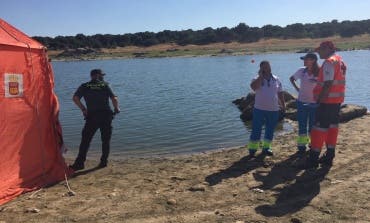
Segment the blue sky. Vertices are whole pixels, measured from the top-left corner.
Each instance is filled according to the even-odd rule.
[[[42,36],[73,35],[80,33],[87,35],[98,34],[120,34],[147,31],[178,30],[191,29],[196,30],[211,27],[216,28],[225,26],[231,28],[242,22],[250,26],[262,26],[268,24],[284,26],[294,23],[313,23],[329,21],[335,19],[339,21],[348,20],[359,20],[370,19],[370,0],[314,0],[306,1],[284,0],[104,0],[13,0],[1,0],[0,17],[31,36]]]

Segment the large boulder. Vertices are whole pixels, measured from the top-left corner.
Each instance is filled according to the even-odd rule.
[[[346,122],[356,118],[361,117],[367,114],[368,111],[366,107],[357,105],[345,104],[341,106],[340,115],[340,122]]]
[[[253,116],[252,117],[254,103],[255,101],[255,94],[256,93],[252,92],[245,97],[243,97],[239,99],[234,100],[233,103],[238,107],[241,112],[240,118],[244,121],[248,121],[252,120]],[[295,96],[291,95],[289,92],[283,91],[284,97],[287,103],[289,103],[296,104],[294,103],[296,99]],[[285,114],[280,114],[280,120],[282,120],[284,115]]]
[[[284,98],[286,102],[289,102],[294,101],[298,98],[294,95],[289,93],[290,92],[284,91],[283,92]]]
[[[243,122],[252,120],[253,116],[253,109],[255,97],[255,93],[250,93],[245,97],[237,99],[232,102],[238,107],[241,112],[240,118],[241,118]],[[340,115],[340,122],[345,122],[360,117],[364,115],[368,112],[367,108],[363,106],[349,104],[345,104],[341,106]],[[296,97],[288,92],[284,91],[284,95],[286,103],[286,109],[285,114],[280,114],[280,121],[283,117],[283,115],[287,118],[296,122],[297,118],[297,114]]]
[[[242,98],[234,100],[232,103],[233,103],[238,107],[240,111],[242,111],[247,108],[249,107],[253,107],[255,98],[255,93],[252,92],[250,93],[245,97],[242,97]]]

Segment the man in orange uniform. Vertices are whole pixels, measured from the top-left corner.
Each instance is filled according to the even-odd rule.
[[[314,89],[314,96],[319,106],[316,112],[315,123],[311,132],[311,148],[309,156],[305,166],[306,169],[317,168],[319,164],[331,166],[335,155],[335,147],[337,142],[339,118],[340,107],[344,100],[345,86],[345,75],[346,67],[340,56],[335,53],[335,45],[330,41],[323,41],[316,50],[319,54],[321,59],[325,59],[320,69],[318,79],[317,85]],[[325,142],[327,149],[325,154],[319,159],[321,148]]]

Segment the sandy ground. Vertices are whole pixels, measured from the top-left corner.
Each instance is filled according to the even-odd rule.
[[[274,143],[275,156],[271,158],[248,159],[246,149],[240,148],[185,156],[154,158],[132,158],[111,162],[108,168],[94,170],[97,160],[89,160],[85,171],[80,172],[68,181],[75,195],[69,197],[65,182],[31,193],[27,193],[0,207],[0,223],[9,222],[153,222],[157,223],[170,222],[322,222],[370,222],[370,150],[370,116],[368,115],[341,125],[341,129],[335,162],[331,168],[321,168],[316,171],[304,171],[295,167],[303,161],[295,156],[295,132],[277,137]]]

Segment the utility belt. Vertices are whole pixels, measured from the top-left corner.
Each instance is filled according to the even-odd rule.
[[[95,115],[113,115],[113,111],[109,109],[110,110],[88,110],[88,114]]]
[[[114,114],[112,110],[92,110],[94,111],[88,110],[86,120],[93,119],[112,119],[114,118]]]

